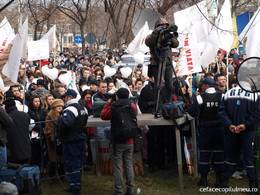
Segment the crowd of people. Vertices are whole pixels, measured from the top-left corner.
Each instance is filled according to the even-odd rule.
[[[142,63],[132,68],[132,72],[125,78],[119,68],[113,76],[107,77],[104,73],[104,66],[114,67],[119,61],[124,52],[123,50],[108,50],[99,51],[86,51],[84,55],[67,50],[59,54],[52,54],[51,58],[46,61],[29,62],[25,61],[20,64],[18,83],[12,86],[6,91],[0,93],[0,143],[1,163],[11,162],[20,164],[29,163],[39,165],[43,175],[53,176],[66,174],[69,185],[68,191],[79,191],[81,187],[80,172],[82,167],[91,165],[92,161],[90,146],[90,140],[96,138],[95,132],[104,135],[110,134],[108,128],[86,128],[87,119],[92,115],[107,120],[111,120],[111,133],[113,138],[113,130],[118,129],[117,122],[117,115],[114,107],[131,103],[132,112],[137,114],[139,106],[141,113],[154,113],[156,102],[155,95],[157,91],[155,78],[158,71],[151,70],[152,74],[144,74]],[[228,180],[236,169],[246,169],[251,189],[256,187],[256,179],[252,144],[255,138],[255,127],[259,118],[258,107],[258,101],[254,101],[253,95],[241,89],[237,85],[235,75],[240,63],[244,56],[238,54],[235,48],[228,55],[230,65],[226,66],[227,54],[220,50],[217,55],[216,61],[201,73],[192,74],[192,78],[185,76],[177,79],[172,77],[172,63],[167,64],[166,87],[160,92],[164,98],[161,103],[172,101],[184,101],[186,109],[190,114],[198,119],[199,165],[201,178],[198,184],[202,186],[209,186],[207,176],[213,165],[216,176],[216,187],[229,187]],[[142,131],[144,143],[142,153],[144,164],[148,166],[150,171],[161,169],[169,169],[175,162],[175,134],[170,127],[150,126]],[[114,144],[112,160],[114,165],[115,189],[116,194],[123,194],[122,155],[124,156],[127,178],[127,194],[133,194],[134,178],[132,167],[133,149],[133,138],[122,141],[117,140]],[[58,79],[52,80],[44,75],[41,69],[45,66],[58,69],[59,75],[69,72],[75,73],[76,77],[77,90],[71,88]],[[183,127],[182,137],[191,137],[190,128],[186,123]],[[236,166],[239,161],[241,166]]]

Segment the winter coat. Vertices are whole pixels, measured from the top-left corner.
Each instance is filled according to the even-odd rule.
[[[9,128],[13,125],[13,121],[12,119],[1,106],[0,108],[0,146],[5,146],[7,142],[7,132],[8,128]]]
[[[8,155],[11,162],[18,162],[26,160],[29,160],[31,157],[31,144],[29,136],[29,130],[30,118],[28,114],[23,112],[18,111],[16,107],[12,107],[7,110],[7,111],[10,117],[12,118],[13,122],[11,126],[7,129],[7,142],[8,140],[7,146],[9,150],[10,151]]]

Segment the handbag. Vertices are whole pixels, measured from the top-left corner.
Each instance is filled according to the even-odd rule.
[[[173,101],[175,102],[166,103],[162,105],[162,115],[164,119],[168,120],[172,119],[176,119],[184,116],[185,112],[185,106],[183,101]]]

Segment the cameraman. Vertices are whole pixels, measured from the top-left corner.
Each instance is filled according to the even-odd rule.
[[[173,82],[172,76],[173,78],[173,69],[171,53],[171,48],[177,48],[179,44],[179,43],[176,36],[172,32],[168,30],[169,28],[169,24],[166,19],[162,18],[161,18],[156,22],[155,26],[155,30],[146,38],[145,43],[150,49],[151,58],[150,60],[150,64],[148,72],[148,76],[150,77],[154,77],[154,80],[157,88],[156,92],[160,86],[158,86],[158,75],[160,63],[164,63],[166,65],[165,70],[162,74],[164,74],[166,93],[164,97],[165,98],[160,101],[162,103],[171,101],[171,97],[173,88],[172,84]],[[177,31],[177,26],[176,29]]]

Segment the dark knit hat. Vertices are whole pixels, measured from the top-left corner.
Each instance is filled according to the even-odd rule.
[[[207,77],[203,79],[205,80],[202,81],[202,84],[205,84],[211,86],[209,87],[214,87],[216,83],[215,83],[214,79]]]
[[[74,98],[78,97],[77,96],[77,92],[76,91],[72,89],[68,89],[64,95],[65,96],[70,96]]]
[[[44,86],[45,84],[44,80],[42,79],[38,79],[37,81],[37,85],[41,85]]]
[[[129,93],[128,89],[124,88],[119,88],[121,89],[118,89],[117,93],[116,91],[116,96],[120,99],[128,99],[129,95]]]

